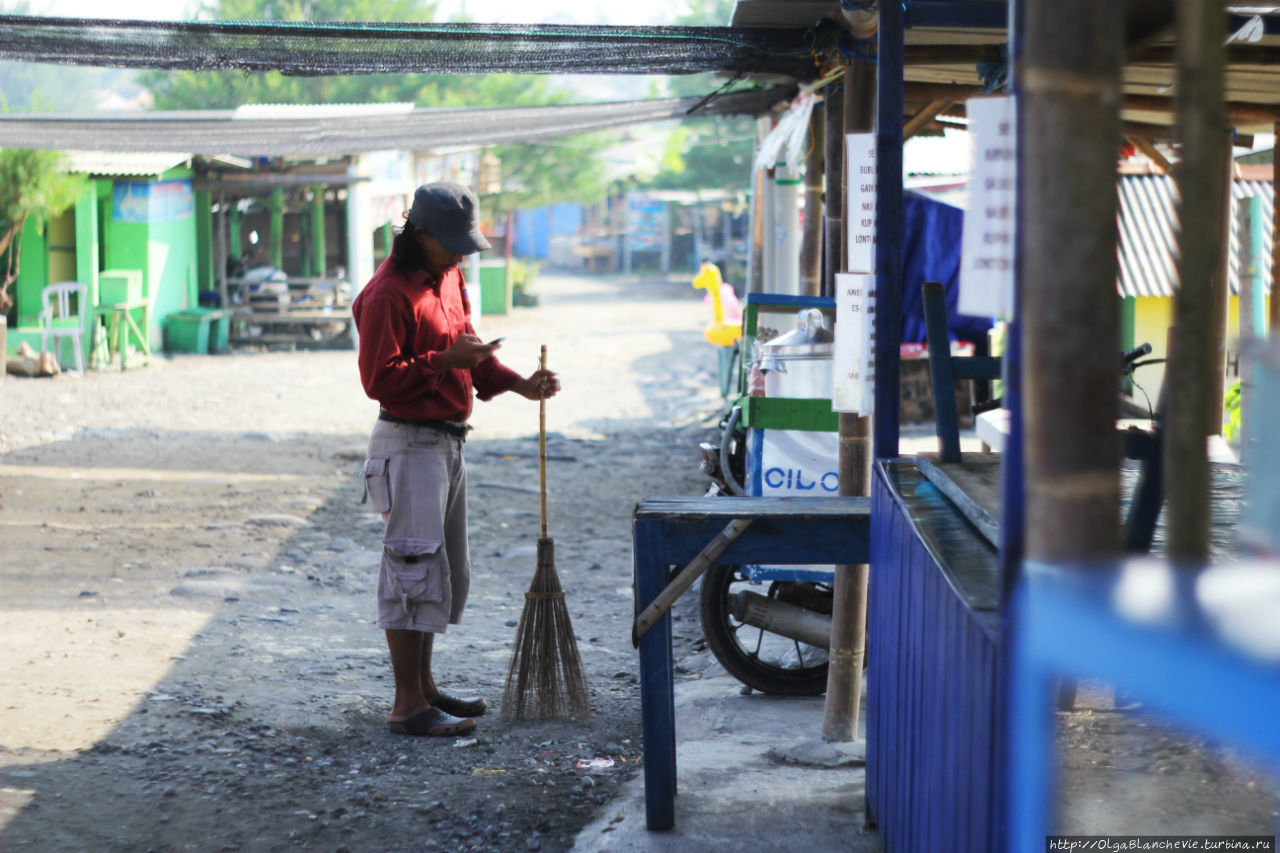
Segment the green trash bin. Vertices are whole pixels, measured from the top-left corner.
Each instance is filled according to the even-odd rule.
[[[223,352],[229,348],[229,317],[227,312],[220,309],[194,308],[167,315],[165,327],[166,350],[203,354]]]
[[[509,313],[512,306],[511,294],[507,286],[505,261],[485,261],[480,264],[479,276],[481,295],[480,305],[482,317]]]

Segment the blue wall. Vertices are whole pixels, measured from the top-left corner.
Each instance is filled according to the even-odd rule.
[[[516,215],[516,239],[514,249],[515,255],[522,258],[545,259],[549,257],[551,236],[570,236],[578,234],[585,221],[585,210],[583,205],[575,203],[561,203],[529,210],[518,211]]]

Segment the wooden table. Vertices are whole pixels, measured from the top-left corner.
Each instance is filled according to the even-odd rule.
[[[90,362],[97,367],[108,365],[118,352],[122,372],[129,366],[128,359],[129,342],[131,337],[142,355],[142,364],[149,364],[151,349],[148,332],[150,325],[149,321],[150,303],[147,297],[95,306],[93,310],[93,345]],[[98,321],[100,317],[106,330],[104,338],[100,339],[98,333]],[[136,322],[133,313],[136,309],[141,312],[141,326]],[[105,347],[105,357],[102,351]]]
[[[637,505],[633,517],[633,549],[636,613],[642,612],[669,583],[671,566],[683,566],[701,551],[732,519],[753,519],[753,523],[731,544],[717,562],[726,564],[763,563],[795,565],[820,563],[859,564],[869,563],[870,505],[869,498],[837,498],[719,497],[715,498],[647,498]],[[643,752],[647,828],[654,831],[673,828],[676,786],[674,697],[671,620],[668,612],[639,641],[641,684]]]

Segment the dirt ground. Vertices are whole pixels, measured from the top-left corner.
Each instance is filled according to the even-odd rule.
[[[507,721],[490,711],[473,739],[408,739],[385,730],[392,685],[383,639],[371,621],[382,521],[362,503],[358,473],[377,406],[362,395],[352,351],[238,352],[230,356],[157,358],[139,370],[4,381],[0,467],[3,507],[3,621],[0,625],[0,848],[15,850],[564,850],[593,813],[637,767],[640,748],[636,657],[631,647],[630,513],[645,495],[701,495],[697,443],[718,412],[715,351],[701,337],[708,312],[687,282],[542,277],[540,306],[478,321],[482,335],[507,337],[499,357],[523,373],[536,367],[539,343],[548,344],[550,366],[561,373],[564,392],[548,405],[550,530],[592,697],[591,719],[556,723]],[[507,394],[477,406],[468,448],[473,586],[465,623],[436,640],[436,672],[445,689],[486,695],[496,711],[535,558],[537,530],[537,404]]]
[[[534,368],[544,342],[565,389],[548,407],[550,529],[592,696],[591,719],[556,723],[514,722],[489,713],[473,739],[410,739],[385,730],[392,678],[372,610],[382,522],[362,502],[358,473],[376,407],[360,390],[352,351],[242,352],[220,357],[157,357],[145,369],[0,383],[0,850],[392,850],[555,851],[568,849],[578,831],[638,768],[640,715],[632,623],[630,517],[634,502],[649,495],[701,495],[697,443],[710,435],[720,410],[715,353],[700,334],[710,314],[687,282],[542,276],[540,306],[478,321],[485,337],[505,335],[501,358],[523,372]],[[1116,711],[1105,699],[1059,717],[1063,772],[1062,828],[1078,833],[1266,832],[1277,823],[1275,791],[1254,768],[1160,728],[1135,709]],[[537,528],[537,406],[511,394],[477,406],[468,445],[473,588],[465,623],[437,640],[436,670],[445,689],[485,694],[496,712],[533,563]],[[678,671],[689,678],[714,665],[701,640],[692,593],[675,608]],[[902,444],[906,453],[933,448],[927,429],[913,428]]]

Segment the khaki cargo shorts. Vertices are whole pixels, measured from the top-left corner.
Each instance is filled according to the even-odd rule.
[[[385,629],[402,629],[442,634],[449,624],[459,624],[468,597],[470,576],[466,512],[466,477],[462,440],[431,428],[379,420],[372,431],[363,472],[368,503],[387,520],[377,590],[377,627]]]

